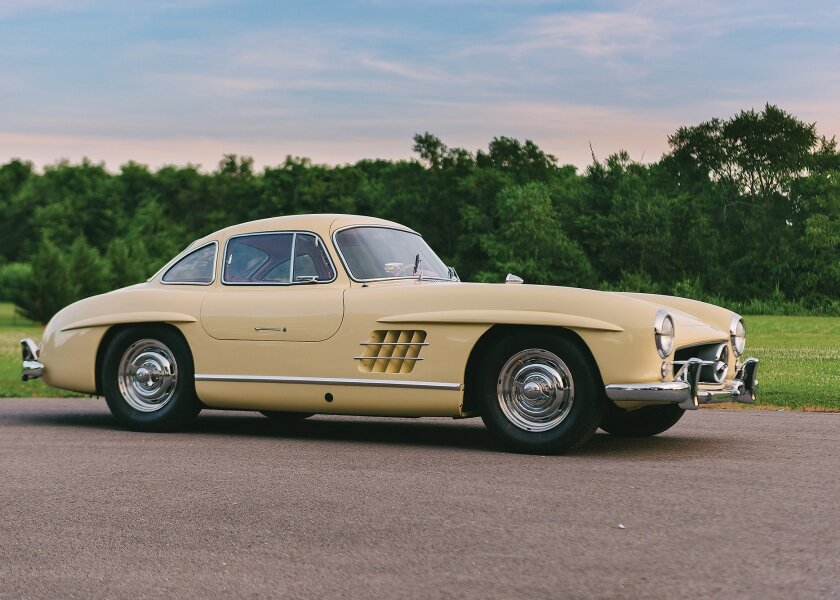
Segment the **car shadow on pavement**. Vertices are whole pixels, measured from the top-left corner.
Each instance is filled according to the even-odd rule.
[[[709,458],[730,455],[740,452],[747,452],[740,440],[727,437],[714,437],[707,435],[677,435],[671,431],[653,437],[635,438],[626,438],[614,436],[599,430],[583,447],[574,451],[573,455],[581,457],[599,457],[618,456],[642,459],[648,457],[652,459],[666,455],[669,459],[685,457]]]
[[[316,442],[323,441],[405,446],[459,448],[490,452],[506,452],[498,445],[479,419],[460,420],[317,416],[301,421],[275,421],[251,412],[219,411],[207,411],[180,432],[168,434],[135,433],[125,430],[106,412],[94,411],[58,413],[52,412],[46,414],[28,411],[5,420],[8,425],[16,422],[31,425],[82,428],[116,432],[127,435],[185,435],[238,436],[250,438],[269,438]],[[650,438],[620,438],[598,431],[588,443],[567,455],[578,457],[634,456],[638,458],[651,457],[667,453],[670,458],[701,455],[706,457],[732,454],[743,450],[737,440],[730,437],[716,437],[668,433]]]
[[[304,420],[292,421],[277,421],[250,413],[253,417],[238,417],[222,412],[216,412],[202,415],[186,430],[193,433],[252,436],[269,436],[286,439],[340,442],[362,442],[372,444],[430,446],[465,448],[480,450],[495,450],[494,441],[478,419],[456,421],[452,420],[431,419],[359,417],[339,417],[320,415]]]

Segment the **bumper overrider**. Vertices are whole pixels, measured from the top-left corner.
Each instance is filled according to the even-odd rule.
[[[22,352],[22,360],[23,358],[21,379],[24,381],[40,378],[43,374],[44,370],[44,365],[38,360],[39,356],[39,349],[37,345],[32,339],[27,338],[21,340]]]
[[[736,373],[735,379],[727,380],[721,384],[701,384],[700,377],[705,361],[698,358],[689,359],[676,375],[674,381],[665,381],[645,383],[611,384],[606,386],[607,396],[614,401],[635,401],[660,404],[674,403],[685,409],[696,409],[702,404],[728,402],[753,403],[756,399],[759,385],[756,375],[759,360],[751,357],[745,360]]]

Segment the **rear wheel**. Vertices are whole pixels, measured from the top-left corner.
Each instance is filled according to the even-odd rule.
[[[126,329],[116,334],[109,345],[104,356],[102,386],[108,406],[115,418],[130,429],[145,431],[168,431],[182,426],[197,415],[201,406],[195,394],[192,356],[186,343],[181,336],[170,329],[160,326]]]
[[[601,422],[606,405],[603,390],[593,364],[587,353],[577,344],[566,338],[550,333],[533,332],[513,335],[502,340],[488,353],[485,373],[481,382],[480,397],[482,419],[488,428],[499,440],[512,449],[520,452],[545,454],[562,452],[578,447],[590,438]]]
[[[686,411],[675,404],[649,406],[629,411],[613,406],[607,412],[600,426],[606,432],[616,436],[625,437],[647,437],[656,435],[669,429],[679,421]]]

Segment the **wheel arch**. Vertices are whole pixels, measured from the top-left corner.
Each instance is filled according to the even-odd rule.
[[[167,322],[154,321],[140,322],[117,324],[109,327],[101,339],[97,350],[95,362],[95,373],[96,393],[101,397],[104,393],[102,377],[103,377],[103,365],[106,352],[116,335],[124,331],[131,330],[136,330],[140,331],[152,327],[164,328],[172,332],[181,338],[192,359],[192,350],[186,338],[183,333],[176,325]]]
[[[603,381],[599,367],[589,347],[580,335],[572,329],[555,326],[495,324],[482,334],[473,346],[467,361],[464,378],[464,397],[462,412],[471,416],[478,414],[478,400],[476,396],[478,388],[478,378],[481,373],[481,366],[488,352],[496,343],[509,336],[531,332],[550,333],[560,336],[570,341],[580,348],[588,359],[596,377],[603,388]]]

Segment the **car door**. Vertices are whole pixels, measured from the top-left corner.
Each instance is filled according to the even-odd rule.
[[[228,239],[223,257],[222,284],[205,296],[201,310],[201,324],[210,336],[222,340],[241,340],[311,342],[327,340],[337,332],[343,319],[343,293],[348,285],[337,280],[335,269],[320,237],[310,232],[266,232],[236,236]]]

